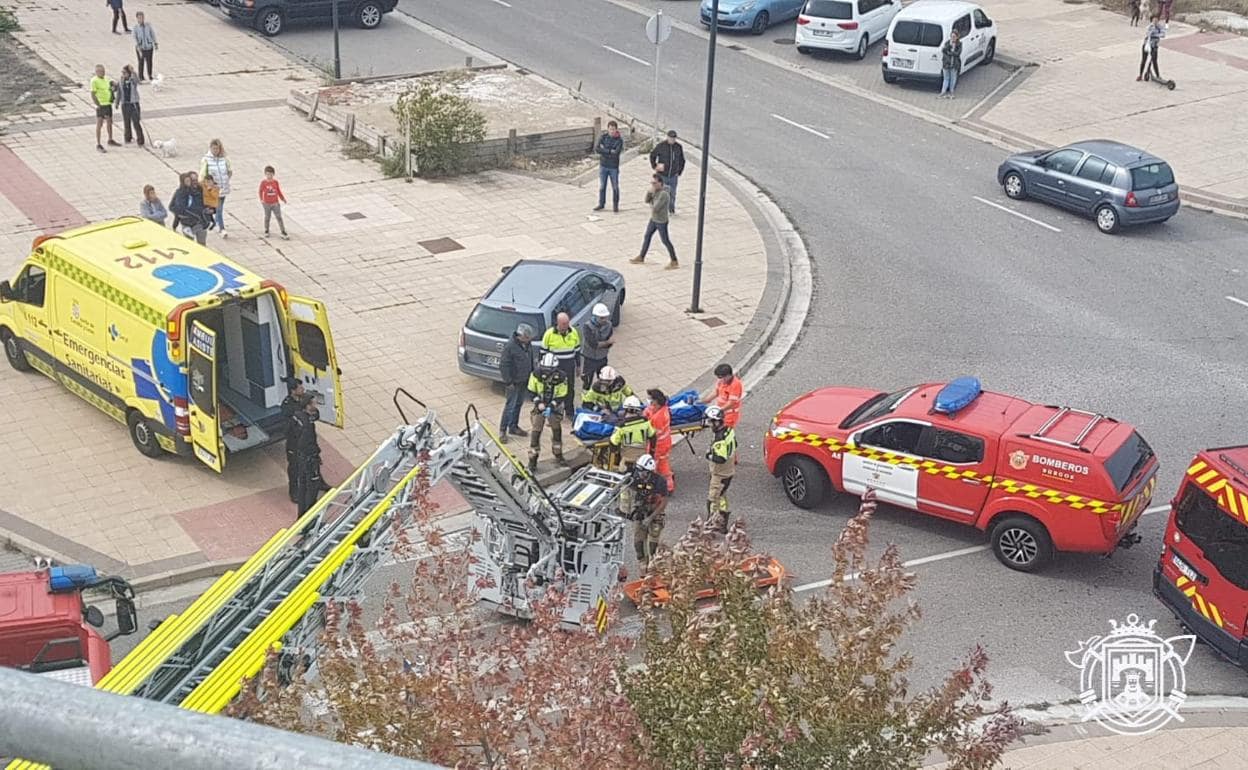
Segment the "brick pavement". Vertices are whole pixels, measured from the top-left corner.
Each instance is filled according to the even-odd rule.
[[[592,215],[595,190],[513,174],[489,173],[447,182],[383,180],[374,162],[345,159],[335,135],[276,104],[298,80],[318,77],[278,56],[263,41],[191,5],[161,5],[149,12],[162,43],[155,70],[166,75],[164,88],[142,92],[148,136],[178,141],[179,157],[167,158],[130,147],[97,154],[88,107],[77,92],[33,124],[13,124],[0,139],[0,272],[9,276],[24,257],[33,235],[73,219],[94,220],[135,213],[143,184],[153,183],[165,198],[176,184],[176,172],[195,167],[210,138],[221,137],[235,167],[235,191],[225,203],[230,239],[211,236],[209,245],[297,293],[323,298],[328,305],[343,373],[348,428],[322,430],[329,479],[339,478],[374,449],[399,421],[390,400],[395,386],[404,386],[454,422],[472,402],[492,421],[502,406],[494,386],[458,373],[454,361],[458,331],[473,303],[506,266],[520,258],[571,258],[609,265],[625,272],[629,292],[613,363],[636,385],[677,388],[696,380],[745,334],[768,280],[764,240],[738,195],[714,181],[709,192],[703,307],[720,326],[684,314],[690,287],[694,218],[674,219],[672,235],[688,266],[678,273],[664,272],[661,259],[643,267],[625,264],[636,252],[649,209],[640,201],[649,172],[644,160],[632,160],[623,168],[624,208],[620,214]],[[214,562],[242,559],[295,513],[285,498],[281,448],[240,456],[222,477],[180,458],[149,461],[135,452],[123,428],[51,381],[6,370],[0,376],[0,457],[0,529],[47,551],[133,576],[211,568]],[[107,33],[107,18],[24,5],[18,8],[26,42],[68,76],[84,79],[94,62],[105,61],[113,74],[128,60],[129,43]],[[285,210],[291,241],[264,240],[254,190],[265,164],[275,165],[290,203]],[[451,238],[464,248],[436,255],[418,244],[436,238]]]

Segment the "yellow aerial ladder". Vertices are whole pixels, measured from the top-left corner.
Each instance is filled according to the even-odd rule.
[[[608,598],[622,568],[624,521],[617,511],[617,499],[627,477],[590,467],[580,469],[554,491],[547,491],[499,441],[493,430],[476,418],[475,406],[467,408],[463,431],[449,432],[425,405],[400,388],[393,398],[403,423],[363,464],[290,527],[279,531],[240,568],[226,573],[184,611],[165,620],[95,685],[98,689],[165,702],[203,713],[219,713],[237,696],[244,680],[260,672],[271,649],[277,650],[280,672],[289,676],[301,662],[314,660],[324,623],[326,602],[353,599],[394,544],[395,533],[411,521],[419,486],[447,479],[475,509],[473,579],[484,578],[479,598],[501,612],[525,618],[531,614],[531,603],[553,585],[564,589],[567,600],[563,621],[577,626],[587,618],[603,631]],[[410,424],[399,402],[402,395],[421,406],[425,415]],[[16,759],[8,770],[33,770],[44,766]]]

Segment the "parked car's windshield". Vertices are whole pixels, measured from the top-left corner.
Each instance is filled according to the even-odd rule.
[[[895,44],[904,45],[916,45],[932,47],[940,47],[943,41],[943,30],[939,25],[931,23],[911,21],[898,21],[893,30],[892,39]]]
[[[1203,490],[1194,484],[1189,484],[1176,511],[1175,525],[1204,553],[1205,557],[1223,577],[1241,589],[1248,589],[1248,528],[1238,520],[1219,509],[1216,502]]]
[[[808,16],[832,19],[842,19],[847,20],[853,18],[853,8],[851,3],[840,0],[809,0],[803,13]]]
[[[1141,190],[1164,187],[1175,183],[1172,169],[1167,163],[1159,162],[1131,169],[1134,190]]]
[[[504,338],[510,338],[520,323],[526,323],[533,327],[535,336],[540,337],[546,325],[542,321],[540,315],[519,313],[514,311],[508,311],[479,304],[468,319],[467,328],[472,331],[483,334]]]

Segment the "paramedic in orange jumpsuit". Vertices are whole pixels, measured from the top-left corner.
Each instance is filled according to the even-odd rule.
[[[656,472],[666,479],[669,495],[675,492],[674,476],[669,461],[672,444],[671,429],[671,415],[666,395],[659,389],[646,390],[651,402],[642,413],[650,422],[656,433],[654,455],[656,462]]]
[[[741,379],[735,374],[730,364],[722,363],[715,368],[714,373],[717,378],[714,394],[706,398],[702,399],[702,403],[713,403],[724,412],[724,424],[731,428],[735,428],[740,418],[740,412],[743,395],[743,385]]]

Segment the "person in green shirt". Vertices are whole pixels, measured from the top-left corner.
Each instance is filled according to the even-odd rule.
[[[96,115],[97,119],[96,128],[97,150],[102,153],[106,151],[101,141],[101,135],[102,129],[107,128],[107,145],[112,146],[122,146],[113,139],[113,117],[114,83],[105,77],[105,68],[101,63],[95,66],[95,75],[90,81],[91,98],[96,107]]]

